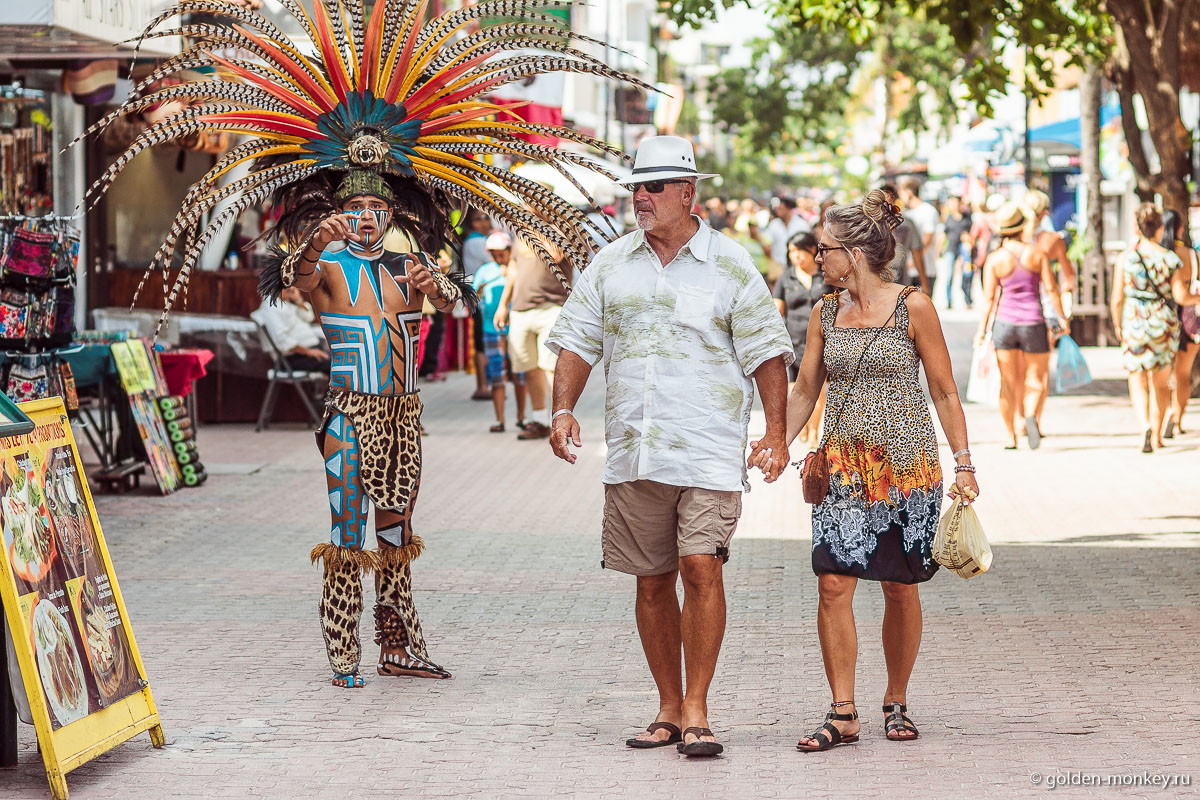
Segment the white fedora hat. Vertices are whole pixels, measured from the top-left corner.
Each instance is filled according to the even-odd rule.
[[[702,179],[716,177],[715,174],[698,173],[693,147],[690,141],[681,137],[665,135],[646,137],[639,145],[631,175],[620,182],[623,186],[632,187],[645,182],[686,178]]]

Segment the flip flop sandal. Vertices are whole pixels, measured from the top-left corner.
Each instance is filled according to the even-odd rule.
[[[498,423],[489,427],[489,432],[496,433],[505,433],[505,427],[504,423]]]
[[[859,719],[856,711],[846,714],[838,714],[831,711],[825,717],[826,721],[824,725],[807,738],[817,740],[818,747],[804,746],[798,742],[796,747],[801,752],[819,752],[827,750],[840,744],[851,744],[859,740],[859,733],[846,736],[834,725],[832,721],[840,721],[847,722]]]
[[[901,742],[915,740],[920,736],[918,730],[906,713],[906,705],[899,703],[892,703],[883,706],[883,710],[887,715],[885,723],[885,734],[902,731],[911,732],[912,736],[886,737],[891,741]]]
[[[335,673],[333,677],[333,681],[342,680],[348,682],[344,685],[333,683],[332,685],[342,688],[362,688],[365,684],[361,675],[357,672],[346,674],[339,674]]]
[[[682,734],[683,739],[690,734],[695,735],[697,740],[687,745],[682,741],[677,744],[677,752],[689,757],[704,756],[716,756],[723,752],[723,745],[718,742],[703,741],[699,737],[713,735],[712,731],[708,728],[692,726],[685,729]]]
[[[627,740],[626,745],[631,748],[638,749],[654,749],[677,743],[682,740],[680,729],[674,724],[667,722],[654,722],[645,731],[652,734],[660,730],[667,730],[670,735],[666,740],[648,740],[633,738]]]
[[[408,655],[403,656],[395,654],[384,655],[383,660],[377,665],[377,673],[383,676],[394,677],[406,674],[434,675],[441,679],[447,679],[453,677],[450,673],[439,666]]]
[[[1036,450],[1040,447],[1041,439],[1042,438],[1039,427],[1036,420],[1033,416],[1026,416],[1026,435],[1030,449]]]

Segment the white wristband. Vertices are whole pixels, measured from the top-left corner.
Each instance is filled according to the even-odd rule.
[[[552,423],[556,419],[560,416],[565,414],[569,414],[573,416],[573,411],[570,409],[561,409],[554,412],[551,418]]]

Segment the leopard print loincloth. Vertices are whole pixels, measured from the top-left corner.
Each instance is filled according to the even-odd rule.
[[[345,415],[355,429],[359,450],[359,478],[364,492],[377,508],[400,513],[404,512],[420,480],[421,458],[420,417],[423,406],[416,392],[388,395],[362,393],[330,386],[326,399],[324,418],[316,433],[318,446],[323,450],[325,432],[331,418],[338,413]]]

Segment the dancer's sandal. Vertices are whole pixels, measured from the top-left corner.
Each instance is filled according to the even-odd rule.
[[[439,679],[447,679],[452,677],[451,673],[437,665],[418,658],[407,653],[386,653],[381,655],[381,660],[377,667],[377,673],[382,676],[393,677],[409,675]]]
[[[855,721],[859,718],[856,710],[848,714],[839,714],[832,710],[825,717],[826,721],[816,732],[804,738],[817,741],[818,746],[802,745],[803,739],[796,746],[799,751],[806,752],[819,752],[827,750],[840,744],[851,744],[859,740],[860,733],[845,735],[833,723],[834,721],[847,722]],[[833,704],[834,709],[842,704]]]
[[[682,734],[684,741],[680,741],[677,745],[678,752],[688,757],[707,756],[716,756],[723,752],[723,746],[720,742],[705,741],[699,737],[714,735],[709,728],[694,726],[685,729]],[[686,744],[686,738],[689,734],[697,737],[695,741]]]
[[[901,742],[914,740],[919,737],[919,731],[906,714],[906,705],[898,702],[883,705],[883,710],[887,715],[885,722],[885,735],[888,740]],[[911,733],[911,735],[890,735],[899,732]]]
[[[365,684],[363,677],[357,671],[346,674],[339,674],[335,673],[331,681],[332,685],[342,688],[362,688]]]
[[[631,738],[625,742],[628,747],[636,749],[649,749],[658,748],[678,743],[683,739],[680,730],[674,723],[664,722],[655,722],[647,727],[646,732],[652,734],[660,730],[666,730],[669,734],[668,738],[664,740]]]

